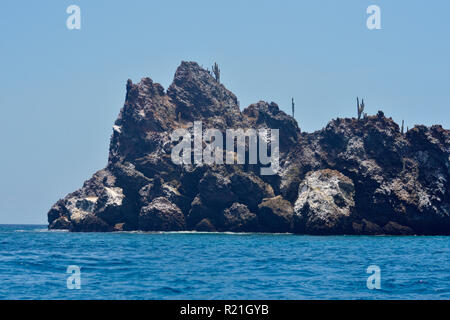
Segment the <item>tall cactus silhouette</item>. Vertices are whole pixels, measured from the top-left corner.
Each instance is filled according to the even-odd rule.
[[[365,104],[364,106],[364,101],[363,98],[361,104],[359,103],[359,99],[357,96],[357,108],[358,120],[360,120],[364,110]]]
[[[220,83],[220,70],[216,62],[215,62],[213,66],[212,65],[212,70],[214,74],[216,81]]]
[[[294,119],[295,111],[295,107],[294,98],[292,98],[292,116]]]
[[[402,120],[401,131],[402,136],[404,133],[404,120]]]

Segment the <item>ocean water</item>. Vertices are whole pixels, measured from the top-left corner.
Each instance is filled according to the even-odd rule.
[[[163,233],[75,233],[47,231],[45,226],[0,225],[0,299],[450,299],[450,237],[334,236],[323,237],[282,234]],[[81,289],[67,289],[67,269],[71,264],[81,267]],[[380,289],[367,289],[367,278],[371,275],[366,272],[370,264],[380,267]]]

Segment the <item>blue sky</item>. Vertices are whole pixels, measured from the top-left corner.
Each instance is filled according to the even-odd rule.
[[[365,98],[367,113],[374,114],[380,109],[400,123],[403,118],[410,128],[417,123],[429,125],[439,123],[449,129],[450,67],[450,2],[446,0],[424,1],[403,0],[391,1],[366,0],[250,1],[137,1],[65,1],[61,0],[45,1],[2,0],[0,4],[0,105],[1,109],[0,208],[0,223],[46,223],[46,212],[55,201],[78,188],[97,170],[105,166],[112,126],[124,101],[126,79],[131,78],[135,83],[147,75],[167,88],[180,61],[190,59],[209,68],[216,60],[221,68],[222,82],[237,95],[242,108],[260,100],[273,101],[289,113],[291,96],[296,99],[296,118],[303,131],[312,131],[322,128],[331,118],[356,116],[355,96]],[[67,30],[66,25],[66,7],[76,3],[81,9],[81,30]],[[381,7],[381,30],[368,30],[366,26],[366,8],[373,3]]]

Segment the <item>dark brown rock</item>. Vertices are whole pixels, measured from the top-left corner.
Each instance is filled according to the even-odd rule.
[[[112,228],[104,221],[91,213],[85,213],[87,214],[81,213],[76,213],[72,214],[71,218],[70,231],[75,232],[105,232],[112,231]]]
[[[360,222],[354,222],[352,223],[353,233],[357,234],[366,235],[378,235],[383,234],[383,231],[381,227],[376,224],[365,219],[361,219],[363,220]]]
[[[52,222],[49,227],[49,229],[50,229],[59,230],[57,229],[64,230],[69,230],[71,227],[71,223],[67,217],[63,216],[62,216],[52,221]]]
[[[220,208],[225,207],[237,201],[237,196],[233,192],[231,186],[231,182],[229,178],[221,174],[214,172],[207,172],[199,182],[199,194],[203,202],[209,206],[214,208],[216,207]]]
[[[386,224],[383,228],[383,232],[386,234],[393,235],[413,235],[414,233],[414,231],[409,227],[401,225],[396,222],[390,221],[390,222]]]
[[[191,208],[187,217],[187,221],[188,227],[193,228],[202,220],[207,217],[211,217],[211,209],[210,209],[203,203],[201,198],[198,196],[196,197],[195,197],[191,204]]]
[[[216,230],[215,226],[212,223],[209,218],[204,218],[195,226],[194,230],[204,232],[215,232]]]
[[[263,201],[258,207],[258,212],[259,222],[263,231],[280,233],[287,232],[291,232],[293,225],[293,215],[294,213],[292,205],[286,200],[285,200],[280,196],[275,196],[277,197],[263,199]]]
[[[139,217],[139,229],[145,231],[178,231],[186,229],[186,224],[184,216],[179,208],[164,197],[160,197],[153,200],[149,205],[142,208]]]
[[[250,105],[242,113],[249,119],[249,123],[252,128],[259,128],[280,129],[280,151],[285,152],[291,148],[298,140],[300,136],[300,129],[295,119],[280,110],[277,104],[273,102],[269,103],[260,100],[258,103]]]
[[[126,214],[127,207],[124,204],[125,200],[125,196],[122,189],[117,187],[113,188],[105,187],[103,191],[96,202],[94,210],[97,216],[110,225],[114,226],[116,223],[123,222],[124,217]]]
[[[243,204],[238,203],[234,203],[230,208],[225,209],[223,215],[224,221],[223,226],[224,230],[235,232],[254,232],[259,230],[258,221],[257,215],[249,211],[247,207]]]
[[[256,211],[263,198],[275,197],[272,187],[266,183],[260,178],[255,174],[251,172],[248,173],[244,172],[237,172],[232,174],[230,178],[231,182],[231,188],[234,194],[236,194],[238,198],[240,203],[247,205],[252,211]]]
[[[224,126],[232,126],[237,124],[242,121],[242,116],[239,109],[238,101],[235,95],[214,79],[212,75],[194,62],[187,62],[183,61],[176,71],[173,82],[168,90],[168,95],[176,106],[176,115],[180,114],[181,119],[188,121],[198,121],[199,119],[206,118],[212,119],[216,118],[223,119]]]

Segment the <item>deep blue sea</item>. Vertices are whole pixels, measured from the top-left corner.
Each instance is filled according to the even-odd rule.
[[[164,233],[75,233],[47,231],[46,226],[0,225],[0,299],[450,299],[450,237],[336,236],[301,236],[285,234]],[[67,268],[74,265],[80,268],[81,289],[67,289]],[[370,264],[380,267],[380,289],[367,289],[367,278],[372,275],[366,272]]]

